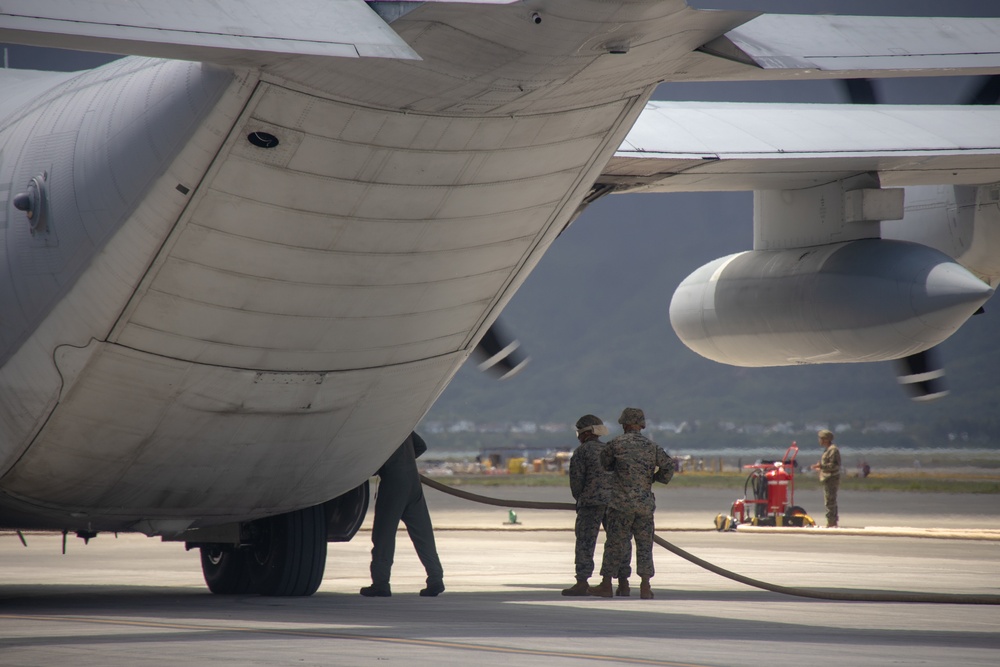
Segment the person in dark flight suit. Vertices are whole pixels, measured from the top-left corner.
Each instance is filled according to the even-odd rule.
[[[376,473],[381,477],[376,499],[372,538],[373,545],[371,567],[372,585],[361,589],[360,594],[367,597],[391,597],[390,575],[393,562],[397,529],[401,519],[404,524],[419,558],[427,573],[427,587],[420,591],[420,596],[435,597],[444,591],[443,571],[436,549],[432,526],[415,459],[426,451],[428,445],[413,431]]]

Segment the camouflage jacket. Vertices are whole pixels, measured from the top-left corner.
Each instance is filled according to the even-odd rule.
[[[834,444],[830,444],[824,451],[819,462],[820,468],[820,473],[819,477],[821,482],[833,477],[839,477],[841,466],[841,458],[839,450]]]
[[[639,433],[631,432],[616,437],[608,443],[601,455],[602,464],[608,470],[613,471],[613,483],[609,502],[609,506],[620,511],[642,514],[652,514],[655,509],[655,500],[651,487],[654,480],[667,484],[673,476],[674,468],[673,461],[663,449]]]
[[[584,506],[608,505],[611,483],[611,474],[601,465],[601,453],[607,445],[600,440],[595,438],[578,445],[571,458],[569,471],[571,492],[579,507]]]

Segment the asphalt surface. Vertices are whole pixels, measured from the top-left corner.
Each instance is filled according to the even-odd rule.
[[[419,598],[424,576],[405,534],[400,532],[391,598],[367,599],[356,594],[368,582],[369,534],[363,530],[352,543],[330,545],[326,576],[318,593],[308,599],[210,595],[202,582],[197,552],[136,535],[100,535],[88,545],[71,536],[63,556],[61,536],[28,534],[26,549],[14,534],[0,534],[0,665],[174,665],[178,664],[305,665],[510,665],[640,664],[655,665],[1000,665],[1000,606],[828,602],[762,592],[712,574],[657,548],[653,600],[562,597],[559,590],[573,583],[572,512],[518,511],[520,525],[505,526],[509,513],[500,507],[483,508],[428,491],[448,591],[438,598]],[[667,489],[660,494],[657,521],[661,536],[700,557],[751,577],[785,585],[830,589],[1000,594],[1000,545],[992,523],[998,504],[996,496],[876,493],[841,499],[844,530],[718,533],[710,529],[712,518],[734,499],[729,492]],[[566,489],[472,489],[495,497],[566,500]],[[977,539],[940,539],[935,529],[958,528]],[[918,537],[885,535],[885,529],[903,529]],[[802,496],[796,501],[808,510],[819,505]]]

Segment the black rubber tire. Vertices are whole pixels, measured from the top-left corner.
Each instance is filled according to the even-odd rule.
[[[320,585],[324,574],[327,550],[325,512],[322,506],[316,506],[253,522],[251,526],[253,537],[253,543],[248,551],[248,566],[257,592],[266,596],[309,596],[316,592]]]
[[[805,510],[799,506],[791,506],[786,511],[784,515],[784,521],[785,525],[795,527],[802,527],[806,525],[808,516]]]
[[[214,594],[237,595],[247,594],[255,592],[252,578],[247,565],[246,555],[245,551],[234,549],[226,550],[215,547],[201,547],[201,561],[204,578],[209,590]]]

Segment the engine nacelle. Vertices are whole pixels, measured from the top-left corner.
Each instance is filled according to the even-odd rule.
[[[994,293],[992,289],[942,252],[914,243],[876,239],[781,251],[746,251],[710,262],[687,277],[675,291],[669,308],[672,326],[683,343],[702,356],[726,364],[750,367],[819,363],[867,362],[897,359],[929,349],[949,337]]]

